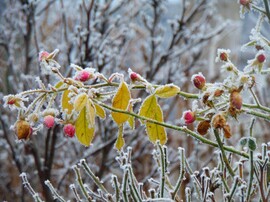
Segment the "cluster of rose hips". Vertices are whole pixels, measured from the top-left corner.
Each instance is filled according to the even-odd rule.
[[[252,74],[256,72],[260,72],[265,61],[266,57],[263,50],[259,50],[254,59],[249,61],[248,60],[248,65],[243,72],[239,71],[231,62],[229,58],[230,50],[218,49],[218,55],[216,61],[222,62],[225,64],[221,67],[232,75],[228,81],[230,86],[226,86],[228,83],[223,83],[207,84],[205,77],[201,73],[193,75],[191,79],[194,86],[202,92],[200,95],[202,103],[210,108],[215,110],[209,110],[210,112],[203,117],[197,117],[197,109],[185,111],[183,114],[182,119],[186,125],[191,124],[197,120],[199,121],[197,128],[198,133],[205,135],[211,127],[215,129],[222,129],[225,137],[230,138],[231,136],[230,127],[227,121],[228,115],[236,119],[237,115],[241,113],[243,102],[241,93],[246,87],[251,89],[255,83],[255,78]],[[224,111],[224,106],[219,112],[215,107],[215,103],[214,101],[220,97],[225,94],[223,99],[227,99],[228,94],[228,104]]]

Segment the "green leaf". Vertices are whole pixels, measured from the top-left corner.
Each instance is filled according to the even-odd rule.
[[[62,105],[61,108],[62,106],[62,111],[68,113],[66,114],[71,114],[71,113],[73,109],[73,105],[71,103],[70,105],[70,100],[69,95],[70,91],[69,90],[65,90],[62,95],[62,97],[61,101]]]
[[[163,115],[162,110],[160,106],[157,102],[157,97],[156,99],[155,95],[151,95],[147,97],[142,104],[141,109],[140,107],[139,115],[145,117],[161,122],[163,122]],[[141,122],[146,125],[146,131],[151,142],[156,143],[157,140],[159,140],[161,144],[165,144],[167,140],[167,136],[166,131],[164,127],[150,122],[144,121],[145,122]]]
[[[163,98],[167,98],[172,97],[176,95],[180,92],[180,88],[177,86],[173,84],[166,84],[168,85],[161,86],[156,89],[154,93],[157,97]]]
[[[121,82],[121,84],[120,84],[116,94],[115,95],[112,100],[112,107],[118,109],[123,110],[127,110],[131,97],[130,92],[126,83],[125,82]],[[111,112],[112,117],[114,121],[118,124],[118,126],[122,124],[128,120],[129,116],[130,115],[126,114],[115,112]]]
[[[247,143],[248,138],[246,137],[244,137],[240,139],[240,144],[241,146],[245,146]]]
[[[256,143],[256,139],[254,138],[249,138],[248,141],[248,148],[253,151],[255,151],[257,147]]]
[[[118,133],[118,137],[115,143],[115,148],[120,151],[123,146],[124,146],[125,142],[123,136],[123,124],[119,126]]]
[[[89,146],[94,136],[95,129],[93,125],[93,127],[89,127],[91,126],[89,119],[89,115],[86,114],[88,113],[87,106],[85,106],[80,112],[78,117],[75,123],[76,135],[77,138],[80,143],[86,146]]]

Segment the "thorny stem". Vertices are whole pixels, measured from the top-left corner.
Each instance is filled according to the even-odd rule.
[[[223,160],[231,176],[234,177],[235,175],[235,174],[232,168],[231,167],[226,155],[225,152],[223,144],[219,135],[219,133],[217,129],[214,129],[214,134],[216,138],[219,148],[220,148]]]
[[[102,184],[97,176],[95,176],[95,175],[91,170],[84,159],[83,158],[80,162],[83,167],[88,175],[90,176],[95,183],[101,190],[107,194],[109,193],[106,189]]]
[[[180,131],[192,136],[192,137],[196,139],[202,143],[218,148],[219,146],[217,143],[207,139],[187,128],[173,125],[158,121],[145,117],[139,115],[132,112],[130,112],[123,110],[117,109],[102,103],[98,103],[98,104],[111,111],[127,114],[135,117],[141,120],[147,121],[151,123],[152,123],[168,128],[178,131]],[[224,150],[241,156],[245,158],[249,158],[249,155],[246,153],[242,151],[237,150],[232,147],[227,146],[223,146]],[[97,104],[97,101],[93,101],[96,102]]]
[[[118,183],[117,178],[116,176],[113,176],[113,181],[115,189],[115,192],[116,202],[119,202],[120,200],[120,191]]]
[[[53,195],[55,199],[57,199],[61,202],[65,202],[65,201],[57,192],[49,180],[46,180],[45,183],[49,188]]]
[[[74,170],[77,177],[77,180],[82,191],[85,197],[88,201],[88,202],[92,202],[91,196],[89,195],[88,194],[84,186],[80,173],[79,168],[76,166],[74,166],[73,169]]]
[[[185,158],[186,160],[184,150],[183,148],[179,148],[179,152],[180,164],[180,174],[178,179],[176,185],[172,194],[172,199],[175,199],[177,193],[180,187],[183,180],[184,180],[185,170]]]
[[[230,193],[230,195],[228,201],[231,202],[233,198],[233,196],[239,183],[239,179],[237,175],[234,179],[234,181],[232,189]]]
[[[127,190],[128,178],[128,171],[126,168],[124,171],[123,185],[122,190],[123,198],[124,202],[128,202]]]
[[[162,146],[158,143],[158,147],[160,151],[161,167],[161,177],[160,192],[160,197],[162,198],[164,197],[165,183],[165,163],[164,154]]]
[[[24,186],[30,193],[35,200],[35,201],[39,202],[43,202],[39,196],[34,190],[30,184],[27,178],[25,173],[21,173],[20,177],[22,178],[22,183]]]
[[[253,156],[254,158],[253,151],[251,150],[249,150],[249,154],[250,158],[249,157],[250,165],[250,172],[249,181],[247,195],[247,199],[246,201],[248,202],[250,199],[251,195],[252,185],[254,173],[254,169]],[[252,138],[253,134],[253,127],[255,122],[255,118],[254,120],[253,118],[250,126],[250,138]]]
[[[131,167],[132,166],[128,166],[128,171],[130,183],[129,182],[130,186],[131,193],[134,192],[133,194],[135,194],[135,198],[138,199],[135,201],[140,201],[140,202],[142,201],[135,185],[133,173]]]
[[[269,4],[268,0],[263,0],[266,12],[266,16],[268,17],[269,23],[270,21],[270,13]]]
[[[76,189],[74,184],[71,184],[70,187],[71,191],[72,190],[77,201],[81,202],[83,200],[81,200],[79,195]]]

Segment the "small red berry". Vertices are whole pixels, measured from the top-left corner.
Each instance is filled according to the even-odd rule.
[[[133,72],[131,72],[130,75],[130,79],[133,81],[137,81],[139,79],[139,75],[137,73]]]
[[[50,55],[48,54],[51,54],[46,51],[41,51],[39,54],[39,58],[38,58],[40,62],[44,59],[45,59]]]
[[[259,63],[263,63],[264,62],[266,58],[264,54],[260,54],[257,56],[257,60]]]
[[[196,117],[195,113],[189,110],[190,111],[186,111],[183,113],[183,117],[182,118],[185,122],[185,124],[189,124],[193,123],[196,119]]]
[[[55,117],[51,115],[48,115],[44,117],[44,119],[43,124],[48,128],[52,128],[54,125],[55,121]]]
[[[69,137],[74,137],[75,131],[75,126],[71,124],[66,124],[63,129],[65,135]]]
[[[75,79],[81,81],[81,82],[85,82],[90,79],[91,75],[91,73],[85,70],[81,70],[83,71],[79,71]]]
[[[225,62],[228,61],[228,54],[226,52],[222,52],[221,54],[220,52],[220,60]]]
[[[204,76],[200,73],[198,74],[193,75],[191,80],[192,80],[194,86],[199,89],[202,90],[205,85],[206,81]]]

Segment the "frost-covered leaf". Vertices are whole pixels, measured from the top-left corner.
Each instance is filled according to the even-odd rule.
[[[117,139],[115,143],[115,148],[118,150],[122,150],[120,149],[124,146],[125,142],[123,136],[123,125],[124,124],[120,125],[118,131],[118,135]]]
[[[245,146],[247,144],[248,138],[244,137],[240,139],[240,144],[241,146]]]
[[[85,106],[88,99],[87,94],[85,93],[81,93],[83,94],[79,94],[76,98],[74,102],[74,109],[77,111],[81,111]]]
[[[78,141],[82,144],[86,146],[89,146],[94,136],[95,129],[94,127],[90,127],[91,124],[90,123],[89,116],[86,114],[88,113],[87,106],[85,106],[80,112],[80,113],[75,123],[76,134]]]
[[[155,95],[149,95],[142,104],[141,109],[140,107],[139,115],[145,117],[161,122],[163,122],[163,114],[162,110],[160,106],[157,102],[157,97],[156,99]],[[145,122],[142,123],[146,125],[146,131],[151,142],[156,143],[157,140],[159,140],[161,144],[165,144],[167,140],[167,136],[166,131],[164,127],[156,124],[145,121]]]
[[[253,151],[255,151],[257,147],[256,143],[256,139],[254,138],[249,138],[248,141],[248,148]]]
[[[123,110],[127,110],[128,105],[131,98],[130,92],[126,83],[127,82],[121,82],[121,83],[115,95],[112,100],[112,107],[118,109]],[[130,115],[116,112],[111,112],[112,117],[115,122],[119,125],[120,125],[127,121]]]
[[[88,99],[86,105],[87,114],[87,118],[89,121],[89,123],[90,127],[94,127],[95,123],[95,116],[96,112],[95,107],[92,101]]]
[[[69,95],[70,91],[69,90],[65,90],[62,95],[62,101],[61,99],[62,107],[62,111],[66,111],[68,113],[66,114],[71,114],[71,113],[73,109],[73,105],[71,104],[70,103],[70,99]]]
[[[106,117],[106,113],[104,109],[104,108],[99,105],[95,103],[94,104],[96,112],[96,115],[100,117],[101,119],[105,119]]]
[[[163,98],[167,98],[172,97],[176,95],[180,92],[180,88],[177,86],[173,84],[166,84],[168,85],[161,86],[156,89],[154,93],[157,97]]]

